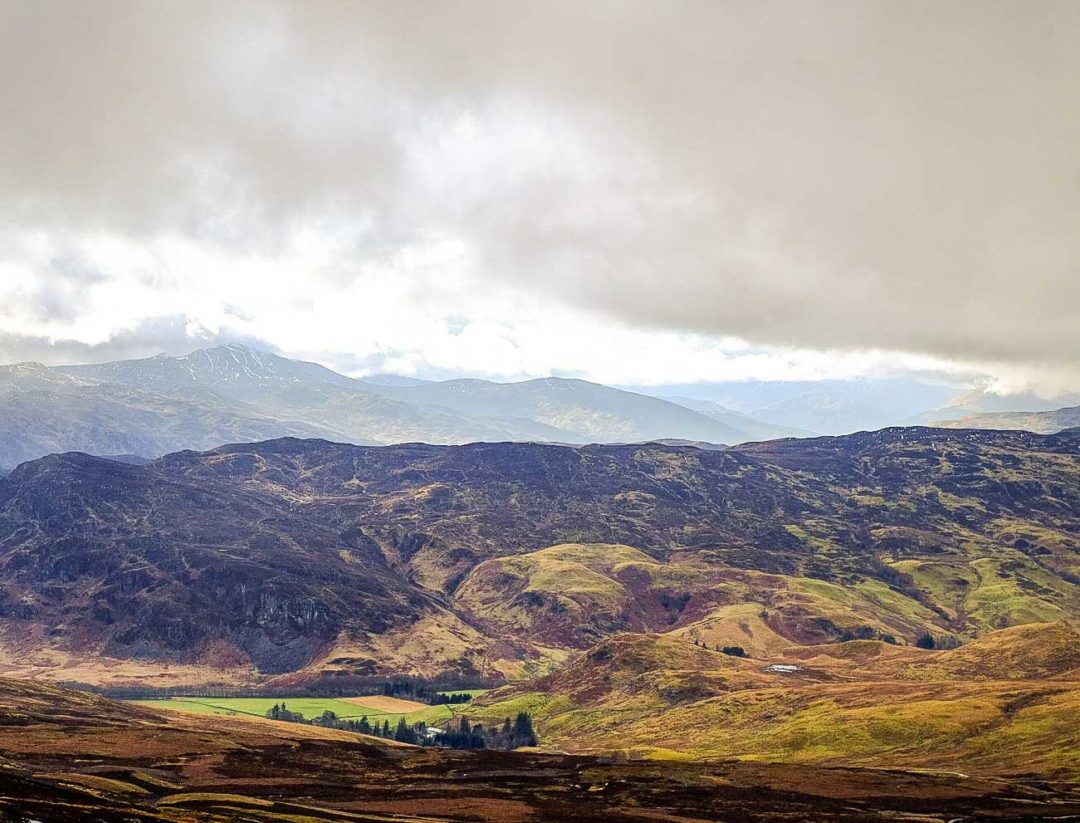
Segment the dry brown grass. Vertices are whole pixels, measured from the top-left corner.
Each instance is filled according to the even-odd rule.
[[[420,749],[331,730],[253,718],[159,713],[45,685],[0,682],[0,751],[5,763],[0,819],[63,820],[67,823],[99,823],[106,820],[139,820],[145,823],[220,823],[240,819],[273,823],[340,820],[523,823],[533,820],[584,822],[665,820],[698,823],[720,819],[762,823],[864,823],[868,820],[975,819],[988,810],[1011,819],[1051,812],[1058,817],[1080,814],[1080,799],[1068,787],[911,772],[835,769],[789,764],[713,764],[634,762],[618,765],[596,759],[544,754]]]
[[[344,702],[369,708],[381,713],[398,714],[403,714],[415,711],[423,711],[431,708],[426,704],[415,701],[386,696],[374,696],[351,697],[339,698]]]

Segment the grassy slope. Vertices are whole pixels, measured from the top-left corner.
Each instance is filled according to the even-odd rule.
[[[455,604],[472,616],[504,631],[528,631],[538,642],[569,647],[587,645],[612,632],[632,627],[642,629],[648,625],[650,606],[662,610],[661,606],[647,602],[639,595],[659,589],[685,588],[690,582],[680,570],[668,567],[639,550],[616,544],[562,544],[534,552],[494,559],[478,565],[455,591]]]
[[[627,635],[599,645],[556,675],[528,685],[491,692],[466,711],[489,722],[521,710],[533,712],[545,746],[582,752],[623,752],[638,756],[669,758],[717,758],[887,766],[961,768],[982,772],[1062,774],[1080,780],[1080,729],[1074,721],[1080,708],[1080,635],[1062,624],[1048,624],[1002,630],[954,651],[930,652],[867,641],[792,650],[769,660],[740,660],[673,639]],[[799,666],[796,674],[769,673],[766,667],[777,661]]]
[[[455,751],[424,749],[344,732],[262,719],[159,712],[46,685],[0,680],[0,757],[3,767],[0,819],[97,823],[114,820],[183,823],[218,823],[239,819],[269,823],[333,821],[473,821],[477,823],[528,823],[535,820],[644,822],[648,820],[845,823],[887,819],[903,823],[923,823],[930,819],[984,819],[989,812],[1015,820],[1080,815],[1080,793],[1064,785],[911,772],[838,769],[757,763],[696,764],[635,762],[618,764],[595,759],[529,752]]]
[[[913,559],[893,562],[893,567],[911,576],[915,583],[935,603],[949,613],[957,627],[975,632],[1034,622],[1065,621],[1077,623],[1077,614],[1080,609],[1080,587],[1053,574],[1021,554],[999,550],[998,555],[947,560]]]
[[[795,643],[824,642],[852,633],[858,636],[893,636],[910,643],[927,630],[946,635],[950,632],[931,598],[925,603],[876,579],[862,579],[847,585],[822,580],[734,568],[717,561],[705,552],[679,554],[661,561],[628,546],[605,544],[563,544],[538,551],[499,558],[479,565],[454,593],[456,609],[502,633],[526,634],[537,643],[564,649],[583,649],[620,631],[668,633],[700,638],[710,645],[740,645],[753,654],[774,653]]]
[[[933,424],[944,428],[1022,430],[1045,434],[1056,433],[1068,428],[1080,425],[1080,407],[1066,407],[1061,409],[1042,412],[995,412],[971,414],[958,419],[938,421]]]

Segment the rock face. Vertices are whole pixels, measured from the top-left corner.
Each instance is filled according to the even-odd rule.
[[[70,453],[22,465],[4,482],[2,574],[7,584],[2,607],[6,615],[29,621],[46,620],[52,638],[94,643],[104,655],[183,661],[198,659],[213,640],[223,640],[237,648],[264,673],[290,670],[305,665],[346,623],[356,622],[381,632],[414,613],[423,597],[383,563],[376,547],[357,536],[342,535],[269,496],[236,488],[175,482],[153,469]]]
[[[908,428],[842,437],[765,443],[719,451],[663,445],[570,447],[520,443],[370,447],[291,439],[172,454],[143,466],[71,453],[25,463],[0,482],[0,603],[6,664],[15,669],[49,649],[75,661],[99,654],[119,660],[209,666],[220,672],[246,666],[259,677],[298,671],[317,677],[328,666],[340,673],[457,672],[514,677],[543,662],[550,648],[581,649],[618,631],[670,632],[693,629],[711,642],[741,642],[753,649],[867,636],[911,642],[922,632],[969,637],[1011,624],[1080,618],[1080,440],[1064,437]]]

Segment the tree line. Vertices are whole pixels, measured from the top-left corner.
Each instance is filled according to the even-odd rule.
[[[335,712],[327,710],[317,717],[307,720],[302,713],[289,710],[286,702],[276,703],[265,715],[271,719],[345,730],[389,739],[408,744],[459,749],[481,749],[485,748],[510,750],[525,746],[536,746],[538,742],[530,713],[520,711],[512,722],[508,716],[501,725],[485,727],[482,723],[471,724],[467,717],[462,717],[448,729],[431,728],[424,720],[409,725],[404,716],[399,716],[396,726],[391,726],[389,719],[370,721],[366,715],[356,720],[337,717]]]
[[[486,727],[481,723],[471,724],[467,717],[461,717],[456,728],[451,727],[436,737],[436,745],[458,749],[467,748],[471,749],[484,748],[511,750],[521,747],[530,747],[538,745],[538,739],[533,726],[531,715],[526,712],[519,712],[513,722],[507,717],[501,726]]]
[[[456,705],[466,703],[472,701],[472,695],[466,691],[459,693],[440,693],[435,695],[431,702],[432,705]]]
[[[714,650],[730,656],[741,657],[745,658],[750,656],[743,647],[736,645],[722,645],[717,643]],[[707,650],[711,648],[708,643],[695,636],[693,639],[693,644]]]
[[[929,632],[924,632],[916,641],[916,646],[922,649],[933,650],[946,650],[959,648],[962,644],[959,638],[951,635],[936,635]]]
[[[197,687],[100,686],[70,681],[60,683],[64,686],[78,689],[114,699],[129,700],[152,699],[167,699],[179,697],[248,698],[271,698],[332,697],[353,696],[359,693],[378,694],[412,700],[432,705],[469,702],[467,693],[453,691],[463,689],[484,688],[492,684],[479,682],[450,682],[417,678],[351,678],[349,683],[334,686],[324,685],[291,688],[284,694],[280,689],[242,688],[222,685]],[[452,693],[457,699],[449,701],[444,693]]]

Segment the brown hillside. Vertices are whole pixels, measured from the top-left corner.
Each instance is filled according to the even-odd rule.
[[[872,766],[958,768],[986,774],[1040,773],[1080,778],[1080,731],[1074,721],[1080,706],[1080,679],[1077,675],[1078,634],[1066,626],[1051,624],[1001,630],[954,651],[929,651],[868,641],[792,649],[773,659],[736,659],[670,638],[661,644],[651,636],[623,635],[598,645],[551,677],[487,694],[468,711],[489,721],[525,707],[534,714],[544,746],[591,753],[619,751],[631,757],[740,759]]]
[[[969,432],[912,428],[709,451],[660,445],[567,447],[524,443],[371,447],[293,440],[229,446],[202,454],[183,452],[140,467],[71,453],[24,464],[0,482],[0,667],[36,676],[135,682],[234,682],[447,674],[456,678],[516,679],[551,670],[565,653],[619,632],[696,632],[705,642],[742,645],[755,655],[779,653],[785,642],[819,644],[861,638],[909,643],[925,632],[962,639],[1021,623],[1080,622],[1080,589],[1075,576],[1080,520],[1080,441],[1012,432]]]
[[[586,757],[505,752],[428,750],[295,723],[150,712],[61,688],[0,680],[0,819],[99,823],[117,821],[192,823],[319,821],[443,821],[459,823],[526,823],[537,820],[645,823],[657,819],[702,822],[720,819],[767,823],[863,823],[874,818],[919,823],[932,815],[966,818],[987,814],[1018,820],[1080,813],[1080,798],[1069,787],[913,772],[759,764],[612,763]]]

